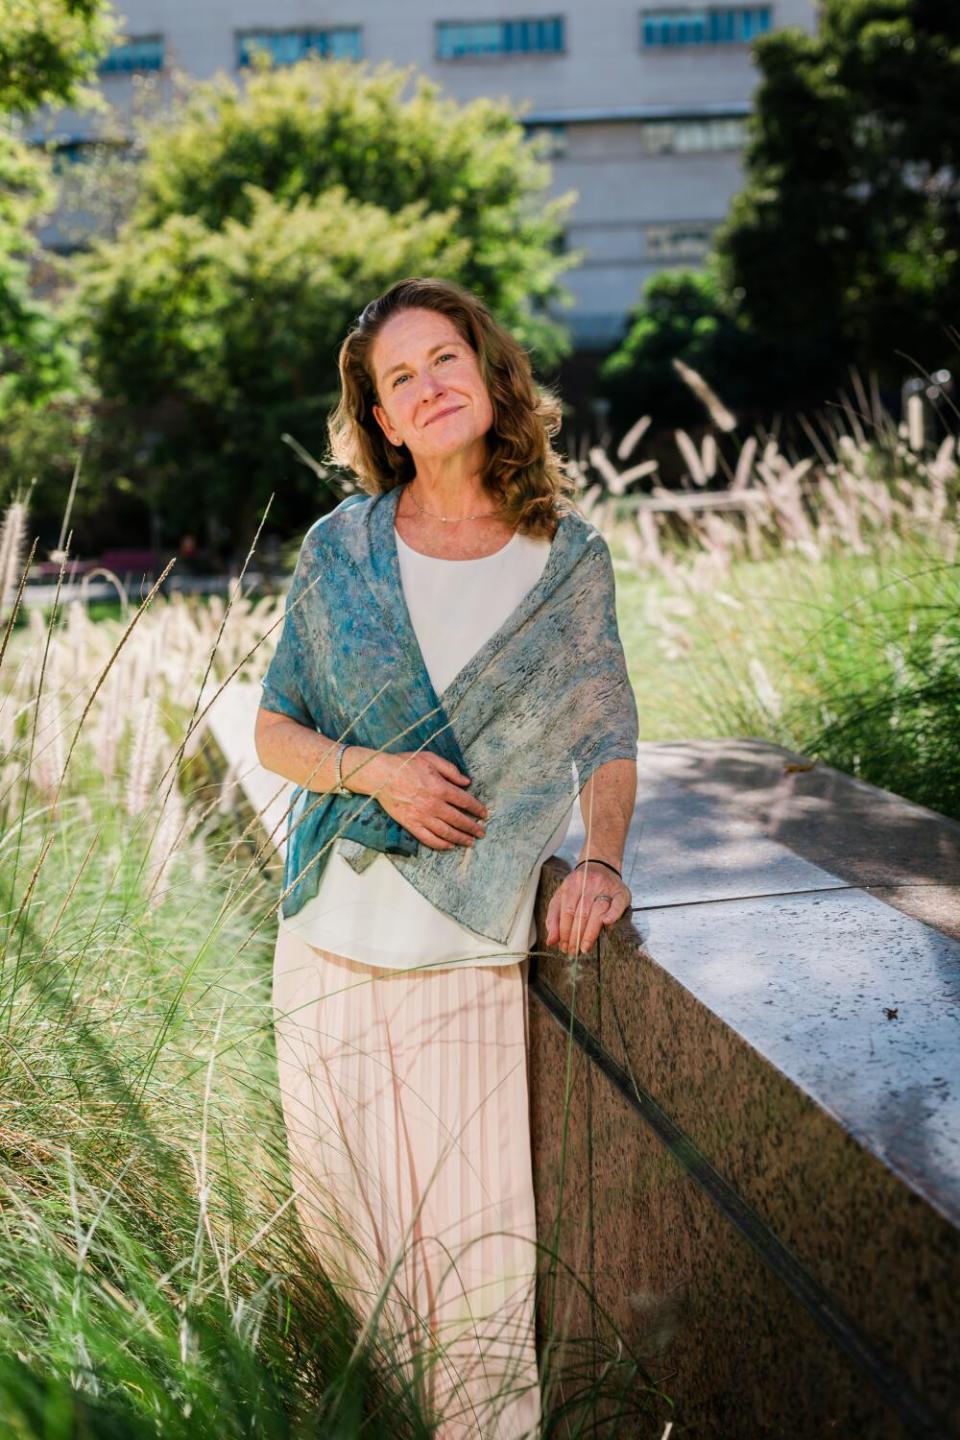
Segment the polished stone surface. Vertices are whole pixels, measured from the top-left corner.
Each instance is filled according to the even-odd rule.
[[[716,781],[711,794],[695,793],[661,769],[662,747],[641,747],[635,815],[625,852],[624,876],[633,891],[635,929],[657,961],[744,1039],[772,1062],[944,1214],[960,1226],[960,943],[861,889],[760,832],[730,808]],[[578,809],[559,855],[574,864],[582,846],[583,827]],[[833,800],[839,802],[844,778],[834,771]]]
[[[729,1221],[604,1074],[592,1075],[588,1210],[593,1246],[589,1278],[600,1302],[645,1355],[658,1355],[665,1388],[678,1401],[678,1433],[726,1437],[847,1434],[885,1439],[923,1432],[905,1419],[914,1403],[933,1417],[931,1434],[960,1435],[960,1233],[957,1222],[957,942],[910,911],[930,918],[929,891],[937,887],[939,912],[958,934],[957,826],[839,774],[787,770],[801,758],[751,740],[640,748],[637,814],[631,836],[635,912],[602,936],[598,958],[580,960],[574,989],[568,957],[544,951],[539,974],[581,1017],[608,1053],[681,1130],[688,1153],[705,1156],[753,1218],[756,1247]],[[537,1176],[550,1192],[550,1116],[556,1108],[557,1022],[536,1005],[531,1060]],[[849,1343],[815,1323],[799,1292],[763,1258],[764,1235],[786,1249]],[[566,866],[551,860],[538,899],[538,921]],[[898,1401],[854,1360],[860,1344]],[[576,819],[561,853],[571,862],[579,853]],[[869,895],[856,883],[879,878],[901,882]],[[819,794],[785,796],[782,774]],[[860,809],[858,832],[844,818]]]
[[[660,774],[656,757],[640,749],[637,798],[622,867],[624,879],[634,892],[634,904],[661,905],[723,900],[742,895],[843,886],[846,882],[760,832],[755,824],[725,811],[714,799],[687,791],[677,782]],[[555,853],[574,864],[583,849],[585,827],[578,802],[564,842]]]
[[[675,1122],[689,1145],[706,1157],[755,1217],[862,1333],[891,1374],[902,1374],[931,1405],[960,1419],[954,1337],[960,1330],[960,1237],[953,1227],[758,1051],[748,1044],[654,960],[640,952],[629,922],[622,922],[601,945],[601,962],[582,961],[573,991],[566,957],[541,958],[541,975],[594,1028],[605,1049]],[[839,1433],[891,1437],[906,1433],[839,1347],[821,1331],[812,1347],[809,1315],[792,1292],[713,1205],[637,1113],[601,1074],[594,1078],[591,1204],[597,1296],[635,1334],[629,1294],[646,1292],[681,1315],[663,1359],[663,1375],[675,1366],[668,1390],[705,1435],[812,1434],[839,1427]],[[531,1059],[536,1111],[557,1106],[555,1079],[538,1048],[547,1016],[535,1029]],[[561,867],[552,861],[541,896],[544,906]],[[868,1427],[862,1413],[872,1405],[877,1415]],[[818,1385],[808,1393],[802,1385],[816,1375]]]
[[[689,741],[640,746],[639,766],[675,783],[686,797],[715,801],[730,821],[742,819],[756,832],[832,873],[847,883],[874,891],[888,904],[960,941],[960,823],[835,769],[762,741],[748,738],[718,741]]]

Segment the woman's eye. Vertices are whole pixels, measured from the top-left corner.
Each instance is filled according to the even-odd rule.
[[[456,352],[445,352],[436,358],[440,360],[448,359],[449,358],[456,359],[457,357]],[[392,383],[391,388],[395,388],[401,379],[405,378],[406,372],[397,376]]]

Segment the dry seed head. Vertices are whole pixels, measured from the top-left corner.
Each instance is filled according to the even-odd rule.
[[[702,458],[703,468],[708,479],[712,479],[716,475],[717,461],[717,445],[716,438],[713,434],[708,432],[704,437],[702,445]]]
[[[632,467],[620,474],[620,481],[624,486],[635,480],[656,472],[658,468],[658,460],[649,460]]]
[[[621,439],[617,448],[617,458],[621,460],[626,459],[631,453],[650,425],[652,417],[646,414],[635,422]]]
[[[170,873],[174,858],[184,839],[189,820],[184,802],[177,785],[173,784],[168,790],[163,801],[163,813],[150,838],[147,872],[147,898],[151,906],[161,903],[169,891]]]
[[[735,418],[701,375],[675,356],[671,362],[680,377],[704,404],[718,428],[725,432],[734,430],[737,422]]]
[[[748,662],[748,672],[757,698],[765,710],[775,718],[779,718],[782,712],[782,703],[781,698],[760,659],[754,656]]]
[[[739,490],[747,487],[750,481],[758,443],[756,436],[749,436],[745,442],[740,452],[734,477],[730,489]]]
[[[611,493],[619,495],[623,493],[624,486],[620,474],[609,459],[604,449],[598,445],[594,445],[589,452],[589,458],[592,465],[599,471]]]
[[[0,525],[0,618],[6,619],[13,605],[25,563],[27,508],[25,502],[14,500],[8,505]]]
[[[130,815],[138,815],[147,809],[151,794],[151,781],[157,767],[159,742],[158,701],[155,690],[152,686],[138,704],[137,715],[128,762],[127,786],[125,797],[125,808]]]
[[[682,428],[674,431],[676,441],[689,470],[691,478],[696,485],[703,486],[707,481],[707,476],[699,453],[690,436]]]

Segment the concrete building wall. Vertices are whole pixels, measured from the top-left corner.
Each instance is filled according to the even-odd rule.
[[[748,44],[643,45],[643,11],[669,9],[689,17],[703,14],[712,7],[678,2],[662,6],[625,0],[523,0],[511,5],[478,0],[330,0],[119,0],[129,37],[163,36],[165,68],[178,67],[198,77],[237,72],[237,34],[242,31],[359,28],[362,58],[372,64],[415,65],[461,102],[485,95],[505,98],[531,128],[550,127],[554,196],[574,189],[579,197],[568,215],[566,247],[587,252],[580,264],[563,277],[576,302],[562,313],[582,347],[607,347],[622,333],[625,313],[640,297],[645,280],[664,268],[699,263],[741,180],[741,144],[736,122],[749,113],[757,76]],[[563,54],[466,55],[453,59],[437,58],[437,22],[518,19],[563,16]],[[815,29],[815,0],[775,0],[768,6],[773,30],[792,25]],[[135,81],[126,74],[103,75],[103,92],[122,114],[130,108]],[[61,111],[54,126],[63,138],[82,139],[87,121]]]

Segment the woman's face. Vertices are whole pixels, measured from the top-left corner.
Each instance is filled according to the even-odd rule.
[[[373,407],[374,416],[392,443],[406,445],[414,459],[443,459],[478,445],[493,423],[493,408],[479,369],[477,355],[447,316],[429,309],[415,308],[398,313],[385,323],[374,341],[370,352],[379,404]]]

